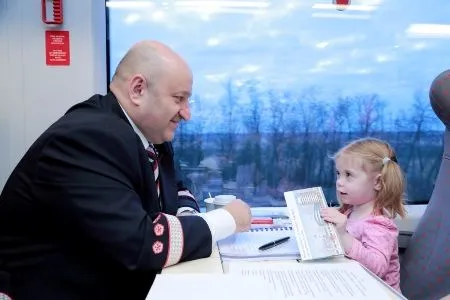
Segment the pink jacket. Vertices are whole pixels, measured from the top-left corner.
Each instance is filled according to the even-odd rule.
[[[400,292],[400,267],[398,251],[398,236],[399,232],[396,225],[393,220],[385,216],[371,216],[360,220],[353,220],[349,219],[347,223],[347,230],[355,239],[350,249],[345,255],[350,258],[354,259],[363,265],[383,280],[389,285]]]

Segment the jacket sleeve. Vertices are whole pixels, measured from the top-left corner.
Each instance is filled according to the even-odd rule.
[[[397,244],[398,230],[393,221],[381,216],[379,216],[365,222],[361,238],[361,240],[354,239],[350,250],[348,251],[347,256],[358,261],[379,277],[383,277],[387,272],[389,267],[390,259]]]
[[[86,242],[88,247],[92,247],[129,269],[156,270],[184,261],[206,257],[211,254],[211,233],[207,224],[201,217],[196,216],[176,217],[161,213],[150,215],[143,208],[141,199],[135,191],[136,186],[142,184],[141,168],[138,156],[138,140],[133,133],[125,129],[83,125],[77,128],[63,131],[56,134],[47,142],[38,161],[34,178],[35,196],[69,234],[73,234]]]
[[[10,274],[0,268],[0,298],[2,300],[10,300],[12,299],[8,296],[11,292],[10,281]],[[1,261],[0,263],[0,267],[1,267]]]

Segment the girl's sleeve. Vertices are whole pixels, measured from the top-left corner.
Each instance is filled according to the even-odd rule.
[[[380,277],[384,276],[388,269],[390,261],[390,258],[396,246],[397,246],[398,230],[393,220],[383,216],[377,216],[361,224],[363,225],[362,231],[361,240],[354,239],[350,250],[345,254],[349,257],[359,262],[375,274]]]

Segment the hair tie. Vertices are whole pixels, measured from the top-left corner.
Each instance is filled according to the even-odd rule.
[[[392,160],[388,157],[384,157],[382,161],[383,165],[385,165],[390,161]]]

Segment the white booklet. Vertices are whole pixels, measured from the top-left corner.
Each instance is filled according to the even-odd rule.
[[[294,231],[296,240],[301,256],[301,260],[311,260],[343,255],[344,251],[340,242],[336,229],[334,225],[323,220],[320,214],[320,208],[327,207],[327,203],[321,187],[310,188],[290,191],[284,193],[288,211]]]

